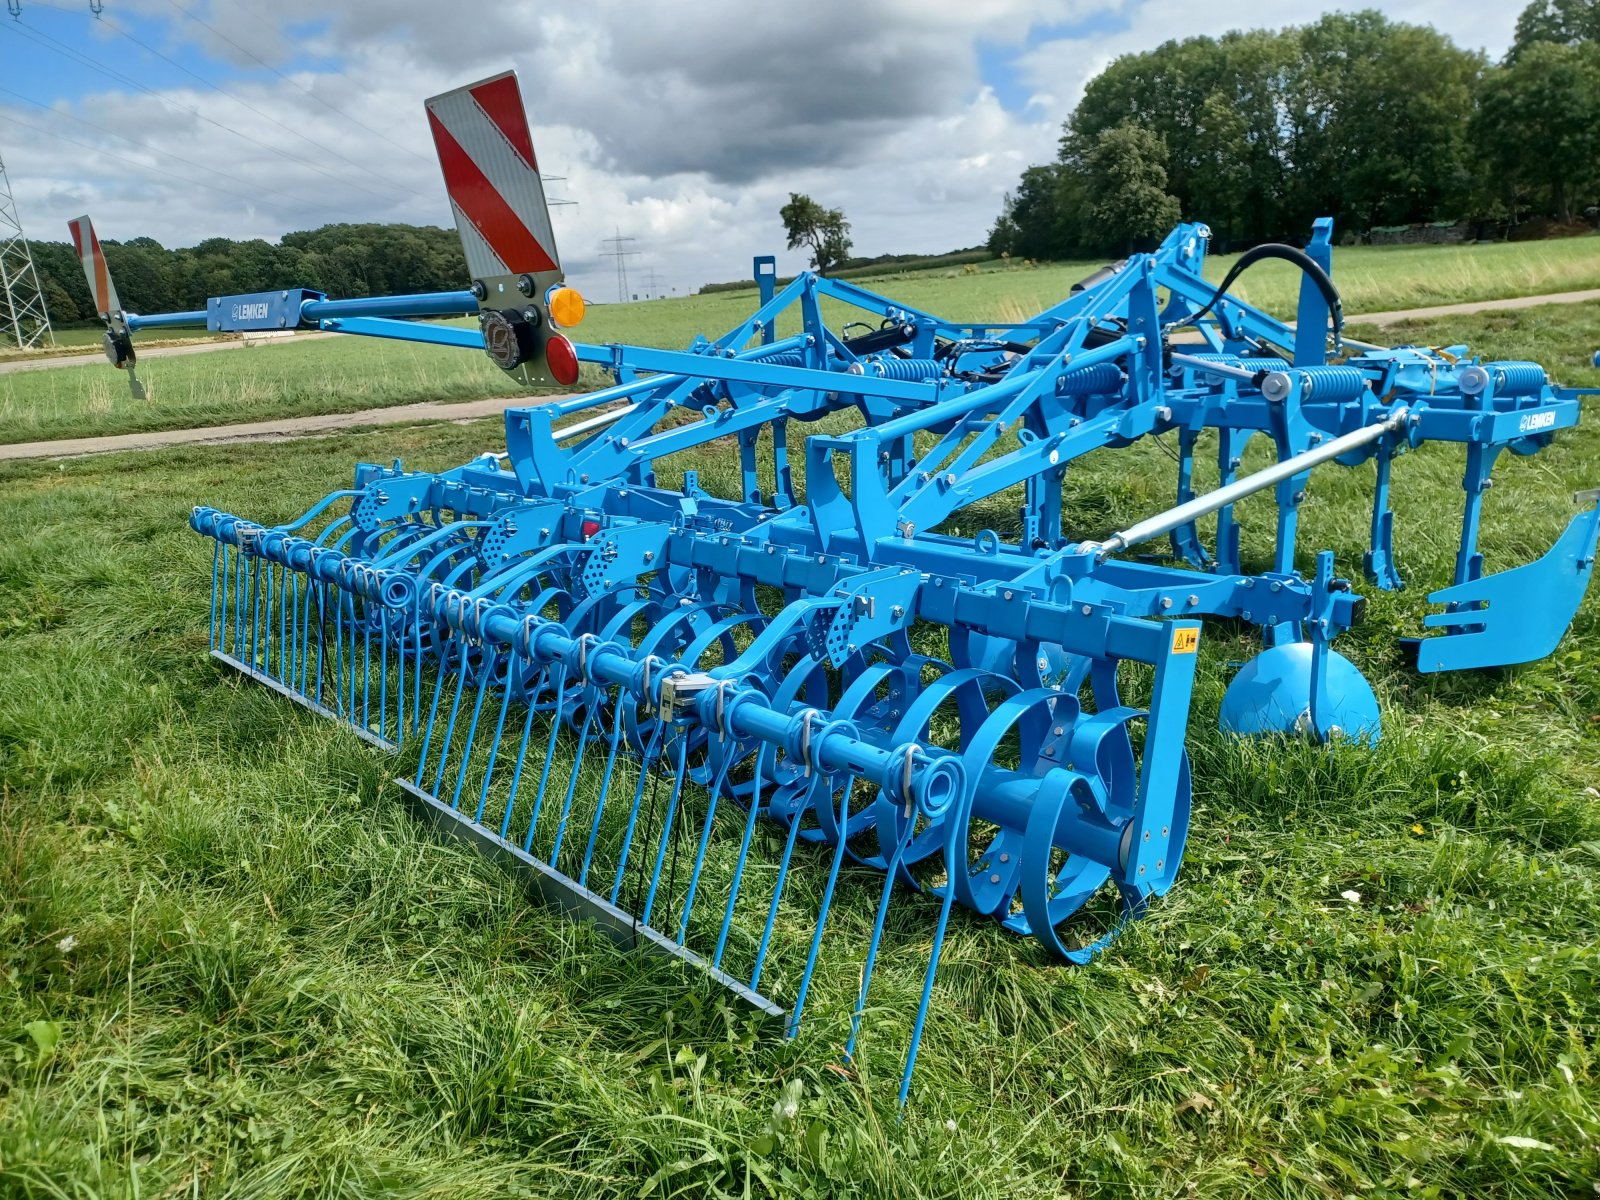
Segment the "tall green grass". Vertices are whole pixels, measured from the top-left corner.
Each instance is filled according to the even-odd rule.
[[[1095,966],[1074,969],[964,913],[953,919],[911,1106],[894,1111],[891,1052],[869,1051],[866,1080],[835,1069],[850,977],[837,978],[797,1043],[760,1038],[713,990],[529,904],[501,873],[428,837],[403,814],[387,756],[210,663],[205,655],[209,551],[184,523],[195,502],[277,522],[348,480],[353,462],[394,458],[431,470],[462,462],[498,438],[496,423],[345,435],[298,445],[215,448],[0,467],[0,1196],[292,1196],[1341,1197],[1532,1197],[1588,1195],[1600,1171],[1596,1037],[1600,1035],[1600,614],[1591,595],[1566,642],[1548,661],[1485,675],[1419,679],[1406,669],[1393,637],[1418,630],[1426,590],[1446,580],[1454,547],[1460,454],[1432,446],[1397,463],[1398,546],[1408,591],[1372,595],[1368,621],[1339,643],[1376,683],[1387,723],[1378,749],[1236,742],[1214,731],[1229,665],[1256,652],[1244,629],[1208,623],[1189,730],[1197,797],[1188,857],[1176,887]],[[1585,428],[1498,472],[1483,539],[1491,570],[1528,559],[1546,547],[1572,511],[1568,493],[1594,481],[1600,434]],[[1068,487],[1072,528],[1100,535],[1167,502],[1172,464],[1146,444],[1074,468]],[[1319,471],[1303,514],[1306,547],[1331,546],[1348,572],[1364,547],[1368,469]],[[1531,343],[1564,363],[1587,355],[1592,327],[1564,309],[1477,329],[1508,356]],[[886,1019],[899,1017],[933,926],[931,906],[909,898],[893,910],[908,961],[887,964]],[[876,897],[866,879],[843,886],[836,921],[857,929]],[[688,461],[712,489],[728,475],[727,456],[710,447]],[[1247,507],[1247,559],[1263,560],[1267,510]],[[1015,502],[1001,496],[971,520],[1005,529]],[[1460,324],[1412,330],[1418,340],[1454,340]]]

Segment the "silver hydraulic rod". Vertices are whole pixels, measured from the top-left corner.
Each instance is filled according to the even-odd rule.
[[[1208,360],[1192,355],[1176,352],[1170,355],[1171,362],[1176,365],[1200,370],[1220,377],[1237,379],[1244,381],[1253,381],[1261,372]]]
[[[555,431],[554,438],[557,442],[569,441],[605,427],[636,411],[639,405],[631,403],[616,409],[600,413]]]
[[[1096,552],[1102,558],[1167,533],[1352,450],[1362,447],[1403,426],[1409,415],[1409,407],[1402,405],[1393,409],[1383,420],[1332,439],[1312,449],[1274,464],[1227,485],[1148,518],[1100,542],[1084,543],[1082,549]]]

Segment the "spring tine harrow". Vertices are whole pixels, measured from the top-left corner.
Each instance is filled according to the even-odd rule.
[[[1375,587],[1400,587],[1390,484],[1400,458],[1433,439],[1465,444],[1467,461],[1457,572],[1417,649],[1422,671],[1519,662],[1550,652],[1582,603],[1600,538],[1594,494],[1549,552],[1529,564],[1487,574],[1478,542],[1486,493],[1503,450],[1529,456],[1579,420],[1580,393],[1552,385],[1536,363],[1480,361],[1463,348],[1383,347],[1347,342],[1331,267],[1331,222],[1318,221],[1308,247],[1257,247],[1217,287],[1202,276],[1209,231],[1195,223],[1083,281],[1065,300],[1023,322],[955,323],[837,280],[804,274],[782,287],[759,267],[759,305],[732,329],[679,351],[570,341],[583,302],[563,281],[513,75],[430,99],[427,110],[474,281],[469,293],[345,302],[321,326],[376,336],[477,345],[518,381],[571,383],[581,362],[611,371],[614,386],[506,411],[506,448],[437,474],[369,463],[295,521],[273,526],[202,506],[190,522],[212,545],[211,654],[399,758],[401,790],[428,820],[524,872],[547,899],[616,939],[702,972],[793,1037],[820,1024],[848,1061],[864,1065],[895,1045],[904,1103],[935,995],[942,947],[980,919],[1073,962],[1089,962],[1175,881],[1188,832],[1191,782],[1185,740],[1203,617],[1222,616],[1259,627],[1265,648],[1230,683],[1220,717],[1228,731],[1377,740],[1380,713],[1370,684],[1331,644],[1364,607],[1326,550],[1300,575],[1299,516],[1316,471],[1376,462],[1367,578]],[[1118,529],[1071,529],[1070,463],[1175,433],[1175,505]],[[1295,327],[1247,305],[1228,290],[1239,272],[1264,256],[1288,259],[1305,278]],[[1274,501],[1267,570],[1243,569],[1240,502],[1259,493]],[[459,304],[468,296],[482,333],[388,320]],[[837,333],[823,322],[824,305],[851,307],[869,331]],[[1269,466],[1241,475],[1245,444],[1262,436],[1275,451]],[[1200,493],[1193,468],[1214,443],[1220,486]],[[485,218],[482,178],[496,180],[496,220]]]

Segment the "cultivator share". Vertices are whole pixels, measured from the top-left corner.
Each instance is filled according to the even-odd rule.
[[[1394,459],[1430,440],[1466,445],[1465,510],[1455,574],[1415,651],[1421,672],[1521,663],[1551,652],[1575,614],[1593,568],[1600,517],[1592,494],[1552,549],[1529,564],[1487,575],[1477,545],[1480,509],[1501,451],[1532,455],[1579,420],[1579,399],[1530,362],[1481,362],[1462,349],[1386,348],[1344,340],[1326,220],[1304,250],[1268,245],[1244,255],[1219,288],[1201,277],[1208,230],[1186,223],[1158,247],[1091,275],[1060,303],[1023,322],[952,322],[839,281],[803,274],[779,291],[768,260],[758,260],[759,308],[724,335],[677,351],[569,341],[583,301],[563,285],[516,81],[509,74],[427,102],[473,281],[469,292],[336,303],[304,291],[215,300],[206,312],[140,319],[106,308],[114,357],[133,364],[129,330],[199,316],[218,329],[258,320],[480,347],[519,380],[574,382],[580,362],[610,371],[614,387],[506,411],[506,448],[439,474],[371,464],[286,526],[197,507],[191,525],[214,543],[211,642],[213,656],[404,758],[403,790],[438,822],[528,870],[546,897],[626,941],[691,963],[794,1033],[815,980],[846,978],[855,998],[839,1036],[852,1057],[864,1024],[909,1023],[900,1094],[907,1090],[956,906],[1083,963],[1175,881],[1191,814],[1185,733],[1204,617],[1258,625],[1266,646],[1231,682],[1221,712],[1226,730],[1375,741],[1380,715],[1370,686],[1329,643],[1361,616],[1362,603],[1322,551],[1309,578],[1296,574],[1297,520],[1314,467],[1375,465],[1368,583],[1399,588],[1389,496]],[[1168,433],[1176,435],[1176,506],[1107,536],[1062,525],[1071,463]],[[1289,259],[1305,276],[1294,328],[1229,295],[1232,279],[1263,255]],[[1277,506],[1271,570],[1244,569],[1234,504],[1269,488]],[[678,456],[716,442],[739,460],[737,495],[711,495]],[[1193,494],[1196,442],[1212,434],[1222,486]],[[482,331],[396,321],[394,316],[477,311]],[[1277,463],[1239,478],[1246,442],[1270,438]],[[1020,511],[1005,533],[977,528],[1014,495]],[[1071,918],[1104,895],[1119,915],[1095,924]],[[80,237],[92,283],[104,266],[90,231]],[[824,306],[855,310],[840,329],[824,323]],[[1215,515],[1215,542],[1203,546],[1196,521]],[[890,996],[872,992],[892,962]]]

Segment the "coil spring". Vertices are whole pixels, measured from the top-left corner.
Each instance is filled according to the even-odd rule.
[[[1057,393],[1061,395],[1092,395],[1115,391],[1121,388],[1125,378],[1121,369],[1113,363],[1101,363],[1090,367],[1069,371],[1058,380]]]
[[[863,363],[867,372],[887,379],[910,382],[916,382],[939,377],[943,374],[943,364],[932,358],[901,358],[894,356],[885,356]]]
[[[1491,374],[1495,396],[1507,398],[1538,395],[1546,385],[1547,377],[1544,368],[1537,363],[1522,361],[1508,361],[1485,364],[1485,369]]]
[[[1307,378],[1306,399],[1322,403],[1340,403],[1356,399],[1368,388],[1368,381],[1360,370],[1345,365],[1298,368]]]

